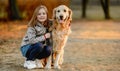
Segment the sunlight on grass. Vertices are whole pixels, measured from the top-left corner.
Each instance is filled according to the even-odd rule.
[[[0,39],[6,39],[15,38],[19,38],[23,37],[23,36],[25,33],[26,27],[27,29],[27,24],[26,23],[28,22],[22,22],[24,21],[19,22],[21,21],[18,21],[14,22],[0,22],[0,31],[1,29],[0,36],[1,34]]]

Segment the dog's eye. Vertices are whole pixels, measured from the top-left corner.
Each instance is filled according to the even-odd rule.
[[[56,11],[59,12],[60,12],[60,10]]]
[[[63,11],[66,12],[66,10]]]

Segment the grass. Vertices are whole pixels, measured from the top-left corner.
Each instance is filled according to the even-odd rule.
[[[87,12],[86,13],[88,21],[89,20],[104,20],[104,14],[101,6],[87,6]],[[115,20],[120,21],[120,8],[119,10],[120,7],[118,6],[110,6],[110,15],[113,20]],[[73,11],[73,17],[74,21],[76,19],[83,19],[81,17],[82,13],[82,9],[81,6],[70,6],[70,7]]]
[[[77,22],[73,22],[71,26],[72,30],[72,32],[69,37],[68,41],[65,47],[64,60],[64,62],[61,70],[51,69],[47,71],[119,71],[120,71],[120,56],[119,58],[120,52],[120,42],[119,38],[120,40],[119,34],[120,36],[120,30],[119,26],[120,26],[119,22],[107,21],[102,21],[104,22],[98,21],[92,21],[94,22],[88,21],[82,21],[84,22],[79,21]],[[1,29],[0,36],[0,64],[0,71],[29,71],[23,67],[24,59],[24,58],[21,54],[20,50],[20,46],[22,39],[26,32],[27,26],[28,21],[17,21],[11,22],[0,22],[0,31]],[[34,69],[31,71],[46,71],[45,69]],[[100,37],[104,34],[100,34],[99,31],[103,32],[106,31],[104,35],[106,37]],[[110,35],[112,34],[112,37],[109,38],[109,34]],[[110,32],[113,31],[116,33],[114,34]],[[94,39],[90,38],[92,37],[96,38]],[[118,37],[116,36],[117,34],[118,32]],[[115,37],[117,39],[112,39]],[[84,33],[87,32],[88,30],[88,33]],[[98,35],[94,34],[97,33]],[[108,38],[110,39],[105,39]],[[94,36],[95,35],[97,36]]]

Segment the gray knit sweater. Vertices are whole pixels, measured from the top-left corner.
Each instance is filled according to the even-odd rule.
[[[45,32],[46,34],[46,29],[42,24],[38,23],[36,23],[38,24],[34,26],[36,27],[28,27],[27,32],[24,37],[22,41],[21,46],[23,46],[29,44],[33,44],[39,42],[45,41],[46,40],[44,36]]]

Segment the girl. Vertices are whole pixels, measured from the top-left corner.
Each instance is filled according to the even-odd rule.
[[[26,57],[26,62],[25,60],[24,67],[26,67],[28,69],[39,68],[43,67],[42,63],[36,59],[40,59],[45,58],[49,56],[50,56],[51,52],[51,47],[49,45],[45,45],[45,43],[46,39],[50,38],[51,34],[50,36],[50,33],[46,33],[46,28],[49,27],[48,12],[46,7],[42,5],[40,6],[38,6],[35,10],[33,15],[28,25],[28,29],[26,34],[22,41],[21,47],[21,51],[23,56]]]

